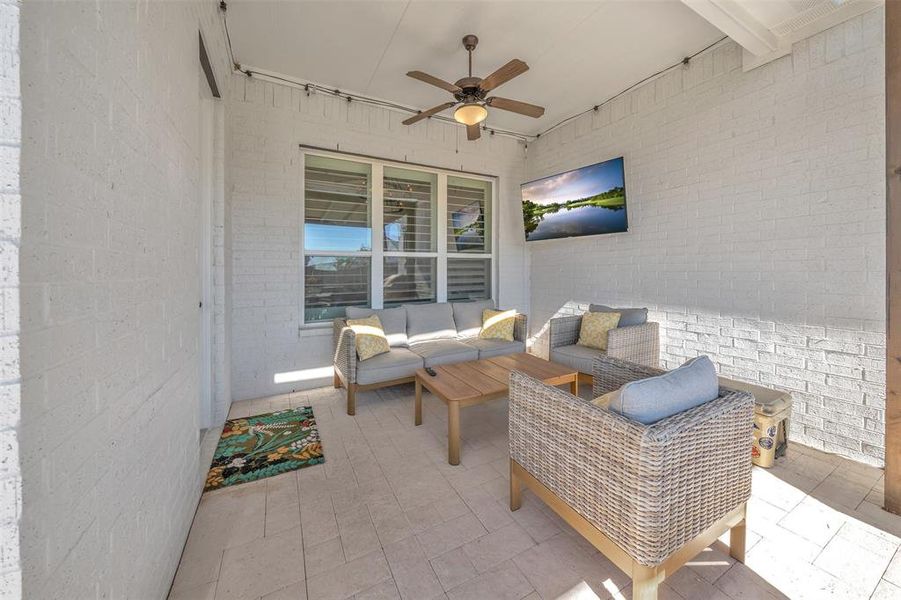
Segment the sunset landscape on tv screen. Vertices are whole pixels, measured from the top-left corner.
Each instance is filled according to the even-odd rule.
[[[621,157],[523,184],[521,190],[526,240],[531,241],[622,232],[627,231],[628,224],[627,219],[623,158]]]

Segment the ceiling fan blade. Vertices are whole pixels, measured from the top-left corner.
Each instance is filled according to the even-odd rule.
[[[513,112],[536,118],[542,117],[545,111],[543,107],[519,101],[498,97],[490,97],[485,102],[491,107]]]
[[[457,104],[457,102],[449,102],[434,107],[425,111],[422,111],[415,115],[401,122],[405,125],[410,125],[447,109]]]
[[[470,142],[480,138],[480,126],[477,124],[473,125],[468,125],[466,129],[467,131],[467,138]]]
[[[529,68],[527,64],[521,60],[517,59],[513,59],[490,75],[482,80],[479,86],[483,91],[489,91],[527,71]]]
[[[456,85],[420,71],[409,71],[407,76],[424,82],[436,86],[454,94],[462,92],[462,89]]]

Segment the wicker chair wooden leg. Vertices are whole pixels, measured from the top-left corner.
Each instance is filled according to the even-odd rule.
[[[357,384],[352,383],[348,383],[347,388],[347,414],[351,416],[355,415],[355,395]]]
[[[511,459],[510,464],[510,511],[516,511],[521,507],[522,497],[522,484],[514,469],[514,463]]]
[[[747,508],[745,504],[744,510],[745,517],[741,521],[730,529],[730,556],[740,563],[745,563],[746,535],[746,512]]]
[[[341,381],[340,377],[337,372],[335,370],[333,382],[334,388],[339,389],[340,389],[342,384]]]
[[[637,563],[633,563],[632,576],[632,600],[657,600],[658,596],[658,587],[659,583],[662,579],[658,573],[658,569]]]

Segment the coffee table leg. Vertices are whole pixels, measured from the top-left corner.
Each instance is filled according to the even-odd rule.
[[[422,424],[422,386],[418,378],[415,381],[415,394],[414,409],[415,411],[414,422],[417,426]]]
[[[576,377],[570,384],[570,388],[571,394],[577,396],[579,395],[579,391],[578,376],[576,376]]]
[[[448,462],[452,465],[458,465],[460,461],[460,423],[459,418],[460,412],[459,402],[453,401],[448,403]]]

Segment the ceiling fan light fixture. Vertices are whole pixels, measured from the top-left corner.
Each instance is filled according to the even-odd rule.
[[[485,120],[488,114],[487,110],[482,104],[476,103],[466,103],[457,108],[454,113],[455,120],[467,126],[475,125]]]

